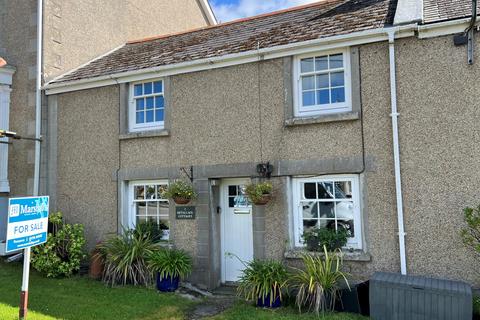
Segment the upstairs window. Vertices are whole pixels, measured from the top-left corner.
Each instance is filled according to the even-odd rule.
[[[164,84],[163,80],[153,80],[155,81],[141,82],[132,84],[130,90],[130,109],[129,116],[130,131],[140,131],[160,129],[164,128],[165,107],[164,94]]]
[[[351,83],[349,54],[347,50],[319,54],[302,56],[296,57],[294,66],[295,84],[294,88],[295,92],[295,116],[299,117],[351,111],[351,102],[350,91]]]

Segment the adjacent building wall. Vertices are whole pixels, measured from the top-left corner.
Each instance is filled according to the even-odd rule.
[[[182,31],[193,28],[207,26],[208,22],[197,0],[104,0],[100,1],[86,0],[44,0],[44,12],[43,65],[44,81],[51,79],[119,46],[129,40]],[[18,1],[0,0],[0,55],[17,69],[13,82],[13,89],[11,97],[10,129],[24,136],[35,136],[35,88],[36,64],[37,0],[26,0]],[[16,141],[9,149],[9,175],[12,195],[28,195],[32,193],[33,183],[34,143],[26,141]],[[45,191],[47,164],[45,142],[42,147],[41,191]],[[47,111],[43,110],[43,136],[48,139],[46,128]]]

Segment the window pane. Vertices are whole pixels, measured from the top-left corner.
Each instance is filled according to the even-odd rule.
[[[304,195],[305,199],[316,199],[316,184],[314,183],[304,183]]]
[[[308,230],[309,229],[316,228],[317,226],[318,220],[303,220],[303,225],[304,231]]]
[[[320,71],[327,70],[328,68],[328,60],[327,56],[322,56],[324,57],[317,57],[315,60],[315,67],[316,71]]]
[[[157,202],[147,202],[147,216],[156,218],[155,219],[151,219],[155,222],[158,215],[157,214]]]
[[[314,89],[315,85],[315,81],[314,76],[305,76],[307,77],[302,77],[302,90],[310,90]]]
[[[323,219],[319,221],[319,227],[322,228],[326,228],[334,230],[336,230],[335,225],[335,220],[333,219]]]
[[[354,231],[353,227],[354,225],[353,221],[354,217],[354,207],[353,202],[347,201],[336,202],[337,228],[342,228],[346,229],[350,237],[354,237]]]
[[[146,109],[153,109],[154,107],[154,99],[153,97],[149,97],[147,98],[146,99]]]
[[[315,105],[315,91],[310,91],[308,92],[303,92],[302,95],[303,106],[311,106]],[[328,90],[327,91],[328,93]]]
[[[335,211],[334,206],[335,208],[334,202],[319,202],[320,219],[321,218],[335,218]]]
[[[333,197],[333,186],[332,182],[322,182],[318,183],[318,198],[321,199],[332,199]]]
[[[168,185],[157,185],[157,199],[164,199],[163,195],[162,195],[165,190],[166,190],[167,186]]]
[[[154,93],[159,93],[163,92],[163,86],[162,81],[157,81],[155,82],[154,83]]]
[[[134,94],[135,96],[139,96],[143,94],[142,89],[142,84],[136,84],[138,85],[134,85]]]
[[[169,221],[166,219],[161,219],[160,222],[160,229],[163,231],[162,240],[169,240],[170,230],[168,229],[170,229],[169,225],[170,225]]]
[[[155,199],[155,185],[147,185],[146,188],[146,199]]]
[[[136,113],[136,123],[139,124],[146,122],[144,120],[144,112],[142,111]]]
[[[332,103],[336,103],[345,102],[345,90],[342,86],[341,88],[338,88],[332,89],[331,93],[332,97]]]
[[[145,222],[147,221],[147,217],[145,216],[137,216],[136,219],[136,224],[140,224]]]
[[[147,110],[146,113],[146,121],[147,123],[154,122],[154,111],[152,110]]]
[[[331,81],[331,86],[333,87],[340,86],[344,86],[344,73],[343,71],[341,72],[330,73]]]
[[[138,200],[143,200],[144,198],[144,186],[136,186],[134,187],[135,191],[135,199]]]
[[[144,110],[144,99],[142,98],[138,99],[136,99],[136,110],[139,111]]]
[[[302,202],[302,206],[303,218],[305,219],[309,219],[318,218],[318,203],[316,202]]]
[[[237,186],[235,185],[230,185],[228,188],[228,192],[229,196],[236,196],[237,194]]]
[[[164,109],[156,109],[155,112],[155,121],[164,121]]]
[[[316,91],[317,93],[317,98],[318,104],[329,104],[330,102],[329,91],[327,88],[326,90],[322,90]]]
[[[136,204],[135,202],[136,210],[136,215],[139,216],[145,216],[146,214],[146,203],[144,202],[137,202]]]
[[[169,215],[169,203],[167,202],[159,202],[159,213],[161,216],[168,217]]]
[[[155,107],[158,108],[163,108],[164,106],[164,97],[162,96],[159,96],[155,97]]]
[[[146,83],[144,83],[144,94],[151,94],[152,92],[152,83],[150,82]]]
[[[342,68],[343,66],[343,54],[339,54],[335,55],[331,55],[330,58],[330,69],[337,68]]]
[[[351,197],[351,181],[338,181],[336,182],[335,183],[335,198],[340,199],[352,198]]]
[[[301,59],[301,73],[312,72],[314,71],[314,59],[312,58]]]
[[[317,75],[317,84],[316,82],[317,88],[329,88],[329,75],[327,74],[323,74],[321,75]]]

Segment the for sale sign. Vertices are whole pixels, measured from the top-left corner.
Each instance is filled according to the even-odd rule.
[[[8,213],[8,220],[6,246],[6,252],[10,252],[38,245],[47,242],[48,224],[49,202],[49,196],[41,196],[39,197],[34,197],[12,198],[9,199]]]

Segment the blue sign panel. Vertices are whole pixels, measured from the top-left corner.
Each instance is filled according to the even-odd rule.
[[[7,234],[6,241],[6,252],[10,252],[38,245],[47,242],[48,224],[49,202],[49,196],[41,196],[39,197],[9,198]]]

